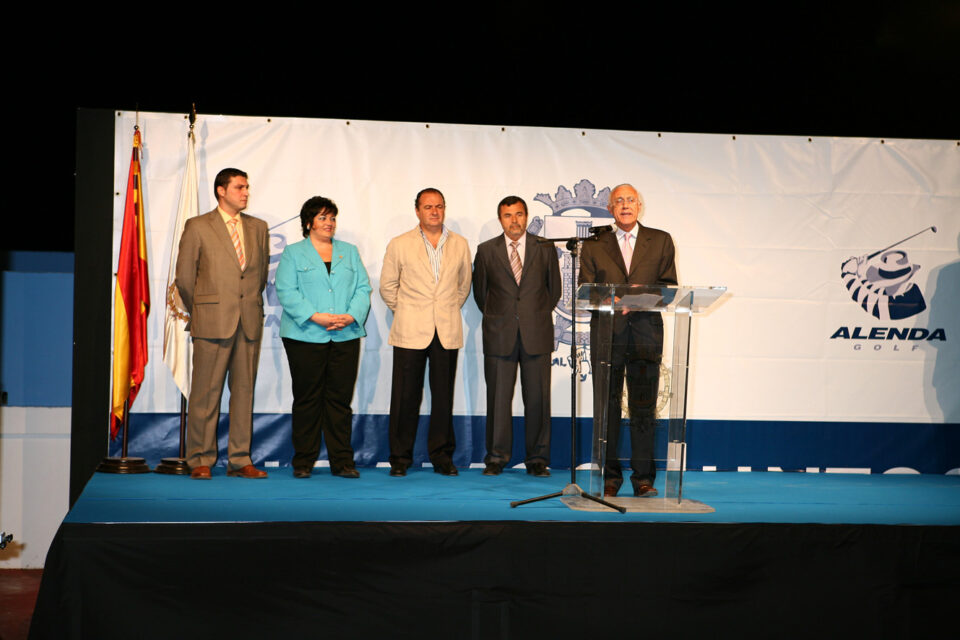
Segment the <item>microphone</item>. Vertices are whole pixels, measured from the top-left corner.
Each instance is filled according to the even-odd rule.
[[[604,232],[613,230],[613,225],[604,225],[602,226],[598,226],[590,227],[588,230],[590,234],[597,235]]]

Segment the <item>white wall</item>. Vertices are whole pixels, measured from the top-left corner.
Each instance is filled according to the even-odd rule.
[[[68,503],[71,409],[67,407],[48,408],[42,407],[0,407],[0,529],[15,537],[0,554],[0,569],[43,568],[49,546],[61,522],[68,510]]]

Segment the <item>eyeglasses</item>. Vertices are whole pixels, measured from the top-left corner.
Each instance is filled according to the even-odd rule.
[[[619,197],[614,200],[615,205],[623,205],[624,203],[631,204],[631,205],[637,203],[637,198],[633,197],[629,197],[625,198],[623,197]]]

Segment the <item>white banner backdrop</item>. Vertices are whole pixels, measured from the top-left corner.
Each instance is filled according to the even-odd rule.
[[[201,214],[215,207],[212,182],[219,169],[232,166],[248,171],[252,188],[248,213],[266,220],[271,230],[271,259],[277,261],[285,245],[301,239],[298,218],[301,203],[315,194],[332,198],[339,205],[338,237],[358,246],[374,290],[353,408],[357,414],[388,414],[393,350],[386,342],[391,316],[377,293],[384,250],[390,238],[416,226],[413,198],[422,187],[437,187],[447,196],[447,226],[466,237],[474,252],[478,243],[501,233],[495,205],[510,193],[527,200],[532,231],[548,236],[574,235],[578,224],[605,224],[606,190],[626,181],[636,186],[646,201],[641,223],[673,234],[681,285],[725,285],[731,293],[718,307],[694,323],[689,416],[696,419],[903,422],[960,422],[960,147],[953,141],[743,136],[201,115],[197,125],[197,163]],[[188,124],[183,115],[140,113],[152,311],[149,322],[150,360],[135,412],[178,412],[180,395],[162,358],[164,288],[186,154]],[[291,402],[289,373],[278,331],[281,310],[272,291],[273,265],[266,303],[267,317],[255,398],[255,413],[289,413]],[[460,355],[455,405],[457,415],[484,415],[485,405],[479,311],[471,297],[463,308],[466,344]],[[136,113],[118,112],[115,141],[114,266],[118,252],[124,192]],[[559,343],[553,370],[554,416],[569,415],[569,291],[555,313]],[[590,415],[590,384],[583,384],[579,415]],[[566,278],[569,255],[560,262]]]

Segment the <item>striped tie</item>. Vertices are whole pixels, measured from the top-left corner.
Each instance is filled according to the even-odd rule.
[[[519,286],[522,274],[522,267],[517,247],[518,247],[518,241],[511,241],[511,250],[510,259],[511,267],[515,280]]]
[[[243,248],[240,239],[238,228],[239,218],[234,218],[229,221],[231,238],[235,249],[241,270],[242,272],[245,268],[245,258]]]

